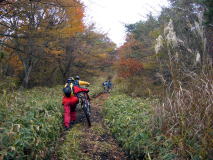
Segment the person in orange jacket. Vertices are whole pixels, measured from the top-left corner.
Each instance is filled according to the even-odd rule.
[[[76,113],[75,108],[76,110],[76,105],[77,105],[79,101],[77,96],[76,95],[80,92],[89,92],[89,90],[84,88],[81,88],[75,85],[73,85],[74,81],[74,79],[72,78],[68,78],[67,82],[64,88],[63,87],[64,96],[62,100],[62,104],[64,107],[64,126],[67,131],[70,127],[70,124],[74,124],[74,123],[76,120]]]

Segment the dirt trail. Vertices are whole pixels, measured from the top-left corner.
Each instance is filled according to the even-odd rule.
[[[104,125],[103,120],[103,118],[101,114],[101,110],[104,102],[108,97],[110,95],[106,94],[102,94],[95,98],[97,99],[92,101],[92,115],[91,119],[92,123],[92,127],[90,128],[84,127],[83,132],[88,133],[83,136],[84,140],[81,144],[82,152],[86,153],[90,158],[99,160],[123,160],[127,159],[127,158],[124,153],[113,138],[107,129]]]
[[[82,159],[89,160],[87,159],[94,160],[127,160],[128,158],[116,142],[115,140],[110,133],[110,132],[104,124],[102,114],[101,116],[101,111],[103,107],[104,101],[110,96],[107,94],[98,94],[95,99],[94,97],[92,100],[92,112],[91,117],[92,127],[88,128],[85,118],[81,123],[81,119],[77,124],[61,137],[60,141],[57,146],[56,149],[57,151],[53,155],[51,159],[52,160],[65,159],[82,160]],[[67,158],[67,155],[63,156],[64,152],[70,156],[68,152],[70,151],[74,151],[72,154],[74,153],[76,155]],[[82,117],[82,113],[80,113],[78,117]],[[76,142],[73,146],[72,142],[74,141]],[[70,139],[70,137],[75,137],[74,139]],[[64,147],[66,150],[68,151],[64,151]],[[56,155],[61,155],[62,153],[62,156],[58,156]],[[78,143],[77,145],[75,144]]]

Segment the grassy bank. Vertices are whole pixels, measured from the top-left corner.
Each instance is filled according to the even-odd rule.
[[[162,159],[167,160],[176,158],[174,153],[173,155],[172,148],[172,144],[169,139],[166,138],[160,131],[155,128],[153,121],[154,110],[151,103],[155,103],[156,100],[145,99],[137,98],[132,98],[128,96],[124,95],[114,95],[108,99],[105,104],[104,115],[105,113],[105,121],[109,127],[112,133],[129,155],[133,159],[140,159],[144,158],[151,159]]]
[[[82,153],[80,145],[81,145],[82,137],[83,137],[85,133],[82,131],[82,127],[86,127],[79,124],[75,126],[67,133],[62,145],[61,143],[56,152],[57,158],[61,160],[72,160],[70,159],[77,160],[83,160],[81,159],[87,160],[89,159],[86,155],[85,153]]]
[[[28,90],[16,91],[2,90],[0,98],[0,159],[27,159],[25,158],[34,159],[48,159],[50,155],[54,150],[55,144],[62,133],[63,127],[62,123],[63,119],[63,107],[61,106],[62,92],[62,86],[56,86],[58,87],[50,88],[39,87],[32,89]],[[59,154],[59,158],[66,158],[67,154],[63,153],[61,151],[74,148],[77,150],[77,142],[73,141],[73,137],[80,136],[80,133],[73,131],[68,134],[67,142],[65,139],[65,141]],[[88,93],[92,96],[98,94],[101,90],[101,84],[89,87],[91,91]],[[73,154],[71,155],[81,155],[82,154]],[[70,143],[71,140],[74,143]]]
[[[153,99],[132,98],[123,94],[113,93],[111,97],[106,101],[104,111],[105,121],[114,136],[119,142],[125,151],[129,154],[132,159],[141,159],[145,156],[145,159],[161,159],[165,160],[182,159],[186,159],[201,160],[205,159],[209,160],[212,159],[212,120],[211,115],[212,113],[210,109],[213,105],[205,105],[210,103],[211,97],[209,91],[209,99],[204,101],[197,97],[197,101],[188,95],[184,94],[175,97],[180,101],[171,101],[168,103],[160,104],[157,100]],[[187,99],[189,96],[192,100],[190,101]],[[195,103],[185,103],[193,101]],[[193,121],[188,121],[193,118]]]
[[[55,88],[37,88],[29,90],[23,91],[18,91],[12,92],[4,91],[0,98],[0,159],[27,159],[25,158],[34,159],[40,159],[47,158],[49,153],[54,149],[54,143],[58,138],[62,130],[62,118],[61,95],[61,90],[60,86]]]

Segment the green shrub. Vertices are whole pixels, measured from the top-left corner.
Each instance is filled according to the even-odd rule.
[[[117,91],[121,93],[124,93],[130,96],[135,97],[143,97],[158,96],[158,98],[161,93],[162,95],[163,87],[158,84],[155,84],[155,80],[151,79],[153,78],[148,77],[148,73],[151,74],[148,72],[147,74],[147,70],[145,73],[145,70],[142,76],[138,76],[130,77],[126,79],[125,79],[118,77],[115,78],[116,88]],[[156,73],[152,73],[153,75]]]
[[[18,78],[10,77],[5,77],[4,79],[0,79],[0,94],[2,94],[5,90],[9,91],[13,91],[18,88],[18,87],[20,83],[19,79]]]
[[[174,89],[172,94],[167,95],[164,101],[150,105],[151,98],[150,100],[146,100],[138,98],[134,98],[124,95],[114,95],[107,100],[104,112],[106,116],[105,120],[107,123],[111,131],[119,142],[121,143],[124,149],[128,151],[133,158],[140,159],[143,154],[146,153],[147,158],[168,160],[171,159],[191,159],[198,160],[207,159],[209,160],[213,158],[213,145],[212,141],[213,137],[213,107],[212,103],[213,99],[213,92],[212,75],[198,75],[194,74],[188,76],[190,80],[186,85],[179,82],[179,86]]]
[[[90,87],[89,88],[90,91],[89,94],[90,95],[93,97],[94,97],[101,93],[102,91],[103,93],[103,88],[101,84],[96,84],[98,85],[93,85]]]
[[[36,88],[31,90],[11,92],[4,92],[0,99],[0,157],[6,159],[42,159],[48,156],[52,149],[53,151],[54,143],[59,137],[61,132],[62,126],[62,113],[60,88]]]
[[[146,157],[150,156],[153,158],[159,159],[161,158],[169,160],[169,159],[173,159],[175,155],[171,152],[172,144],[169,139],[162,135],[159,131],[154,129],[155,127],[152,126],[153,112],[154,112],[153,108],[150,103],[150,102],[154,100],[148,100],[137,98],[134,99],[128,96],[124,95],[116,95],[111,97],[106,101],[104,111],[106,124],[108,125],[112,133],[115,137],[121,144],[123,148],[127,151],[131,158],[140,159],[145,155]]]
[[[100,77],[96,78],[98,77],[94,78],[94,80],[92,80],[92,84],[89,88],[90,92],[88,93],[93,97],[94,97],[101,93],[102,91],[103,93],[103,88],[102,83],[106,80],[108,79],[104,77]]]

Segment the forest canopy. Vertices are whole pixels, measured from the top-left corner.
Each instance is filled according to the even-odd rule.
[[[81,73],[84,75],[95,73],[93,70],[103,70],[108,67],[113,56],[113,52],[115,45],[104,34],[93,32],[94,28],[93,25],[86,27],[83,22],[84,12],[84,6],[79,0],[48,0],[44,1],[14,0],[7,0],[5,1],[1,1],[0,15],[0,35],[1,71],[0,73],[2,78],[10,76],[14,77],[23,87],[27,87],[35,85],[47,85],[51,83],[55,84],[63,82],[66,78],[72,74],[78,73],[79,68],[83,67],[87,68]],[[88,56],[93,57],[89,61],[85,61]]]

